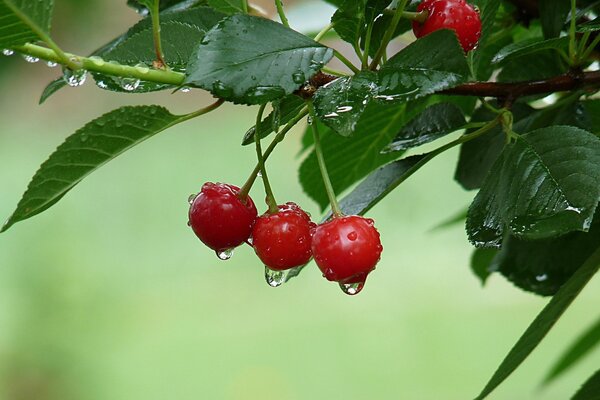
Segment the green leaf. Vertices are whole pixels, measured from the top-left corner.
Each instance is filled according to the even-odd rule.
[[[581,291],[596,273],[600,267],[600,248],[595,251],[566,283],[562,286],[556,294],[538,315],[510,351],[491,378],[482,391],[475,400],[481,400],[485,398],[498,386],[521,364],[543,339]]]
[[[416,104],[409,106],[411,111],[407,112],[408,105],[394,106],[389,106],[371,102],[356,125],[355,135],[350,138],[341,137],[328,130],[322,131],[322,147],[334,191],[338,194],[343,191],[378,167],[398,157],[398,153],[380,154],[381,149],[387,145],[409,118],[421,109],[421,105]],[[300,166],[300,181],[305,192],[319,204],[322,210],[326,208],[328,201],[318,166],[314,149]]]
[[[9,48],[31,42],[39,39],[38,31],[48,34],[50,30],[51,20],[54,2],[53,0],[0,0],[0,49]]]
[[[260,125],[259,137],[262,139],[266,137],[274,131],[276,126],[282,126],[289,122],[300,113],[305,106],[305,101],[301,98],[295,95],[290,95],[285,97],[276,105],[277,109],[270,113],[267,117],[263,119]],[[252,126],[246,133],[243,139],[242,145],[248,145],[254,142],[255,126]]]
[[[367,1],[365,0],[346,0],[333,15],[331,21],[334,25],[335,30],[341,39],[349,43],[353,46],[357,44],[365,29],[365,9]]]
[[[499,7],[501,3],[501,0],[488,0],[481,11],[481,21],[482,25],[481,34],[477,47],[474,51],[474,57],[473,61],[475,76],[479,77],[485,75],[484,69],[486,69],[489,64],[491,57],[487,52],[490,35],[494,32],[494,24]],[[488,79],[485,77],[481,79]]]
[[[205,33],[226,16],[226,15],[205,7],[196,7],[197,2],[186,2],[178,3],[160,13],[163,42],[167,42],[166,59],[169,64],[177,63],[177,65],[169,65],[175,69],[185,70],[189,55],[194,49],[190,47],[199,44]],[[126,32],[95,51],[90,55],[103,58],[103,60],[135,65],[143,61],[150,66],[155,57],[152,33],[152,22],[150,18],[145,18],[134,25]],[[143,82],[133,91],[124,90],[119,83],[110,76],[94,73],[94,77],[101,88],[113,91],[131,93],[141,93],[167,89],[173,86],[147,82]],[[51,95],[66,85],[61,78],[50,83],[43,93],[40,101],[44,101]],[[187,34],[191,35],[185,38],[183,46],[179,47],[177,43],[181,36]],[[164,26],[169,25],[166,32]]]
[[[108,113],[90,122],[66,139],[40,168],[35,174],[12,216],[8,219],[0,232],[4,231],[17,222],[31,217],[49,208],[57,202],[80,181],[96,169],[135,145],[181,121],[185,120],[185,116],[179,117],[168,112],[165,108],[157,106],[138,106],[136,107],[123,107]]]
[[[465,118],[460,108],[451,103],[439,103],[428,107],[420,114],[409,122],[394,139],[391,144],[386,147],[383,151],[395,151],[404,150],[424,144],[438,139],[446,135],[462,128],[466,123]]]
[[[66,85],[66,83],[63,77],[61,76],[48,84],[43,91],[42,95],[40,97],[39,102],[40,106],[43,103],[51,96]]]
[[[539,3],[540,18],[545,39],[555,38],[559,36],[566,22],[570,9],[570,1],[542,0]]]
[[[183,8],[187,9],[195,6],[200,5],[206,4],[206,0],[159,0],[159,9],[160,11],[164,10],[168,8]],[[138,13],[143,14],[147,14],[149,4],[155,0],[128,0],[127,5],[135,9]]]
[[[564,51],[567,49],[569,40],[568,37],[562,37],[560,38],[555,38],[546,40],[534,39],[523,40],[509,45],[501,49],[494,57],[492,61],[494,63],[498,63],[505,62],[511,59],[525,55],[535,53],[544,50],[551,50]]]
[[[346,137],[352,135],[360,118],[372,98],[376,96],[378,87],[376,81],[376,73],[365,71],[351,77],[346,77],[338,79],[320,88],[315,94],[313,99],[316,113],[322,122],[339,134]]]
[[[493,269],[499,272],[518,287],[524,290],[545,296],[554,295],[558,290],[573,274],[583,263],[588,256],[600,245],[600,219],[595,219],[589,232],[573,232],[554,239],[534,240],[521,240],[510,235],[504,239],[502,248],[495,260]]]
[[[502,152],[505,142],[505,136],[500,126],[499,126],[482,136],[461,145],[459,159],[455,175],[455,180],[461,184],[461,186],[467,190],[471,190],[480,188],[489,172],[492,167]],[[522,120],[528,117],[535,110],[529,106],[516,103],[512,110],[515,121],[514,131],[521,132],[530,130]],[[496,115],[484,107],[481,107],[474,112],[471,122],[484,122],[492,120]]]
[[[582,359],[587,354],[595,348],[600,342],[600,317],[596,322],[582,333],[569,347],[561,356],[559,360],[555,363],[547,376],[544,380],[544,383],[548,383],[564,373]]]
[[[568,66],[556,51],[549,50],[544,50],[537,52],[517,57],[512,57],[505,63],[497,79],[500,82],[511,82],[531,80],[540,80],[550,78],[568,72]]]
[[[208,0],[208,4],[214,9],[227,14],[234,14],[243,12],[243,0]]]
[[[586,32],[594,32],[600,30],[600,17],[597,17],[593,20],[589,21],[579,25],[578,24],[577,31],[581,33]]]
[[[310,77],[332,58],[333,54],[332,50],[278,23],[262,18],[239,14],[226,18],[209,32],[190,59],[185,83],[208,90],[218,97],[238,103],[249,104],[259,104],[281,98],[294,92]]]
[[[398,53],[385,64],[379,73],[379,90],[376,99],[385,102],[405,102],[456,86],[467,81],[469,74],[469,68],[463,51],[453,31],[443,29],[432,33],[414,42]]]
[[[571,400],[600,400],[600,370],[598,370],[589,378],[572,398]]]
[[[363,215],[373,207],[422,165],[427,156],[426,154],[421,154],[408,157],[388,164],[374,171],[366,178],[350,193],[340,201],[340,206],[344,214],[349,215]]]
[[[494,249],[484,248],[476,248],[472,253],[470,265],[473,272],[479,279],[483,287],[492,272],[492,263],[494,259],[498,254],[498,250]]]
[[[494,165],[469,210],[467,221],[467,230],[470,241],[479,247],[499,247],[505,234],[510,234],[523,239],[538,239],[554,237],[576,230],[588,231],[597,205],[600,200],[600,139],[589,132],[569,126],[555,126],[537,130],[521,136],[513,144],[507,145]]]

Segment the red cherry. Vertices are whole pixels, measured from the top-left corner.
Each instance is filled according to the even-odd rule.
[[[251,198],[247,197],[245,203],[237,196],[241,189],[236,186],[227,184],[206,182],[203,186],[200,193],[192,199],[189,211],[189,224],[194,232],[203,243],[219,254],[238,246],[248,239],[257,216],[257,210]]]
[[[318,226],[315,230],[312,241],[312,252],[315,260],[325,278],[331,281],[337,281],[342,285],[361,284],[357,291],[349,294],[355,294],[360,290],[369,273],[375,268],[383,249],[380,240],[380,236],[374,225],[372,220],[357,216],[345,216],[333,219]]]
[[[481,21],[480,16],[473,6],[467,3],[463,0],[425,0],[417,6],[417,11],[427,10],[430,14],[424,24],[414,20],[412,24],[415,36],[419,38],[440,29],[450,29],[455,31],[461,45],[466,53],[476,47],[481,34]]]
[[[252,242],[255,252],[264,264],[271,270],[280,271],[303,265],[309,262],[311,255],[311,232],[317,224],[311,222],[309,215],[305,212],[295,203],[290,202],[278,206],[279,210],[276,214],[266,213],[258,218],[252,230]]]

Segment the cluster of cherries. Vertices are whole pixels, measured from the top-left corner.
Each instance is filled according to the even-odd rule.
[[[380,258],[382,247],[379,234],[374,225],[373,220],[357,216],[335,216],[320,225],[311,222],[310,216],[296,204],[291,202],[278,206],[277,212],[267,212],[259,217],[252,198],[241,194],[240,188],[229,184],[208,182],[203,185],[201,192],[190,198],[189,224],[197,236],[205,245],[214,250],[221,259],[229,259],[232,249],[244,243],[249,243],[265,266],[267,282],[272,286],[278,286],[285,281],[286,271],[303,266],[313,258],[327,280],[338,282],[345,293],[353,295],[361,291],[368,275],[375,267]]]
[[[426,11],[429,14],[424,22],[413,21],[412,26],[415,36],[419,38],[440,29],[450,29],[455,31],[459,41],[465,52],[472,50],[476,47],[481,34],[481,21],[479,13],[475,8],[464,0],[423,0],[417,8],[418,13]]]

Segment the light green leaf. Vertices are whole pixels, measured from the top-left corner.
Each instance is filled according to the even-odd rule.
[[[506,233],[524,239],[538,239],[555,237],[573,231],[587,231],[590,227],[595,210],[600,198],[600,138],[586,131],[568,126],[555,126],[537,130],[521,136],[512,144],[508,145],[494,165],[469,210],[467,221],[467,230],[470,241],[479,247],[499,247]]]
[[[596,273],[600,267],[600,248],[594,251],[594,252],[557,293],[537,316],[521,337],[516,343],[502,362],[482,391],[474,400],[481,400],[485,398],[511,374],[529,355],[543,339],[581,291]]]
[[[278,23],[262,18],[239,14],[227,18],[214,27],[206,36],[190,59],[185,83],[208,90],[218,97],[238,103],[249,104],[260,104],[281,98],[292,93],[333,57],[333,51],[309,38]]]
[[[39,39],[39,31],[49,35],[54,0],[0,0],[0,49],[13,47],[37,40]]]
[[[47,209],[56,203],[70,190],[85,177],[98,168],[135,145],[181,121],[185,120],[185,116],[175,116],[163,107],[155,106],[139,106],[135,107],[123,107],[108,113],[90,122],[65,140],[40,167],[32,179],[26,191],[13,214],[7,221],[0,232],[5,231],[15,223],[33,216]]]

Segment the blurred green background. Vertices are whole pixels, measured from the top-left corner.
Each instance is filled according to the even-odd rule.
[[[56,206],[0,235],[0,400],[109,399],[113,400],[262,399],[470,399],[480,390],[509,349],[547,300],[520,291],[497,275],[483,288],[469,270],[470,249],[462,225],[431,233],[431,227],[465,207],[474,194],[464,192],[452,180],[456,151],[438,158],[395,191],[371,213],[381,233],[385,253],[360,296],[349,297],[321,277],[314,263],[289,284],[273,290],[264,282],[262,266],[249,247],[239,248],[230,261],[220,261],[196,239],[187,226],[187,197],[208,180],[242,184],[254,164],[254,149],[238,145],[245,131],[252,124],[254,108],[230,106],[162,133],[123,155],[91,175]],[[0,188],[0,215],[8,218],[37,168],[63,139],[91,119],[124,104],[161,103],[177,113],[189,112],[211,101],[204,93],[116,95],[98,90],[91,81],[81,88],[67,88],[39,107],[36,102],[45,84],[60,73],[40,63],[32,65],[15,56],[0,59]],[[490,399],[567,399],[600,363],[600,351],[596,351],[565,376],[545,389],[538,386],[543,376],[575,334],[595,320],[600,299],[600,279],[595,279],[528,361]],[[125,29],[139,17],[119,0],[86,2],[58,0],[53,33],[65,50],[85,54]],[[286,139],[269,162],[271,176],[279,201],[296,201],[319,218],[318,210],[296,183],[301,130]],[[252,192],[258,204],[263,196],[258,187]]]

